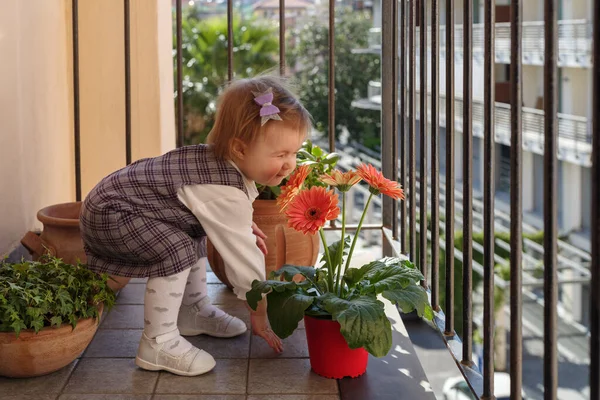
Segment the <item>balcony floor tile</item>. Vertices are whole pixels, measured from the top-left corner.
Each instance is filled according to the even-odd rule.
[[[138,368],[134,363],[134,359],[106,358],[84,358],[79,363],[64,390],[64,393],[71,394],[151,394],[158,378],[158,373],[147,371]]]
[[[323,378],[311,371],[310,362],[308,359],[254,359],[250,361],[250,367],[248,377],[248,393],[253,395],[268,394],[338,394],[338,389],[337,380]]]
[[[159,394],[245,394],[248,365],[247,359],[217,359],[216,367],[209,373],[195,377],[184,377],[171,374],[167,372],[161,372],[159,380],[155,392]]]
[[[42,395],[59,394],[72,372],[79,360],[72,361],[72,363],[60,370],[51,374],[34,378],[29,378],[15,379],[0,377],[0,394],[10,394],[16,398],[26,398],[31,399],[41,397]]]

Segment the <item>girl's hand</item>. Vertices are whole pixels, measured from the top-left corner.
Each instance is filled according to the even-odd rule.
[[[252,310],[247,304],[247,307],[250,313],[251,321],[252,333],[263,338],[267,343],[275,352],[280,353],[283,351],[283,345],[281,339],[274,333],[270,327],[266,310],[267,310],[266,298],[258,303],[257,310]]]
[[[282,341],[271,329],[269,324],[267,315],[261,315],[257,313],[251,313],[251,317],[252,333],[263,338],[272,349],[277,353],[281,353],[283,350],[283,346]]]
[[[266,255],[268,254],[267,248],[265,240],[267,239],[267,237],[262,230],[259,229],[257,225],[253,221],[252,226],[252,230],[254,235],[256,235],[257,239],[256,241],[257,245],[263,254]]]

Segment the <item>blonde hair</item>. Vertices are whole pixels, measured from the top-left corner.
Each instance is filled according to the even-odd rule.
[[[231,150],[235,140],[238,139],[247,144],[257,140],[269,124],[282,123],[290,124],[297,129],[299,134],[306,136],[311,128],[311,116],[290,89],[290,85],[282,78],[276,76],[266,75],[253,78],[243,79],[231,82],[219,98],[218,103],[215,123],[207,138],[206,142],[212,145],[216,156],[222,159],[231,159]],[[266,91],[271,87],[273,94],[272,104],[280,109],[279,115],[283,121],[270,120],[262,127],[260,114],[261,106],[254,101],[254,92],[261,93]]]

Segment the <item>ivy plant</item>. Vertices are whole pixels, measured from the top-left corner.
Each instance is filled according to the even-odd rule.
[[[36,333],[45,327],[57,327],[64,323],[70,324],[74,329],[78,320],[99,316],[99,305],[103,303],[106,311],[114,305],[116,295],[107,285],[108,275],[98,276],[81,264],[73,265],[64,263],[61,259],[50,256],[44,256],[38,261],[24,261],[13,263],[0,259],[0,331],[16,333],[17,338],[22,330],[33,329]]]

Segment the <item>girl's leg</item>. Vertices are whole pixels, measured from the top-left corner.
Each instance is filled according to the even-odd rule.
[[[109,278],[107,282],[108,286],[115,292],[116,292],[121,289],[122,289],[127,285],[131,278],[118,276],[109,276]]]
[[[189,376],[198,375],[210,371],[215,365],[214,359],[207,353],[196,348],[184,338],[181,335],[177,327],[177,319],[190,269],[170,276],[153,278],[148,279],[144,301],[144,329],[135,363],[142,368],[152,370],[166,370],[176,374]]]
[[[178,319],[178,325],[182,334],[189,336],[203,334],[219,337],[231,337],[239,335],[243,333],[247,330],[246,324],[241,320],[226,313],[217,307],[211,304],[208,296],[206,272],[207,259],[205,257],[200,259],[191,269],[186,284],[183,300]]]

